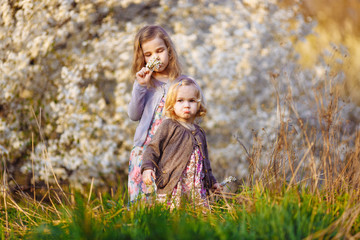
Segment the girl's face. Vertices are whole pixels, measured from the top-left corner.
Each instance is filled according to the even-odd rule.
[[[161,64],[159,68],[160,69],[154,69],[155,72],[163,73],[167,73],[163,71],[165,71],[168,65],[169,61],[169,54],[168,49],[165,43],[161,38],[157,37],[153,39],[143,43],[142,46],[143,54],[145,58],[146,63],[151,59],[158,57],[160,58]]]
[[[195,119],[196,115],[198,111],[198,99],[197,95],[198,91],[195,86],[191,85],[187,85],[189,86],[180,86],[178,89],[177,95],[174,107],[174,111],[179,120],[185,122],[189,123],[193,123]]]

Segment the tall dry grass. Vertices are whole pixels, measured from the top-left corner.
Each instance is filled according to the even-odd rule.
[[[316,110],[312,118],[302,118],[297,110],[290,87],[284,104],[280,105],[280,97],[278,96],[278,108],[280,118],[278,134],[270,156],[264,156],[262,149],[262,139],[255,132],[254,137],[254,144],[251,151],[246,151],[249,167],[249,177],[246,182],[250,186],[263,192],[268,192],[276,198],[282,198],[286,193],[297,189],[300,202],[302,192],[308,192],[314,195],[319,203],[325,203],[330,212],[337,209],[337,205],[346,204],[344,211],[338,212],[339,218],[323,230],[310,235],[307,239],[314,239],[323,238],[338,229],[334,239],[356,239],[360,237],[360,231],[353,236],[354,225],[360,222],[360,137],[360,130],[357,122],[352,122],[345,118],[341,112],[344,105],[342,101],[341,89],[330,79],[312,89],[314,100],[313,104]],[[275,85],[277,74],[271,74],[272,81]],[[286,118],[284,112],[290,112],[293,117]],[[268,157],[267,164],[263,164],[261,159]]]
[[[255,132],[254,136],[255,140],[250,153],[247,152],[250,176],[249,184],[259,183],[276,192],[281,191],[284,186],[288,189],[295,187],[304,186],[322,198],[325,193],[325,200],[331,204],[334,200],[335,196],[341,194],[347,194],[357,200],[359,196],[360,165],[360,133],[358,123],[349,121],[341,113],[344,104],[341,100],[339,89],[330,82],[326,83],[312,89],[315,101],[313,103],[316,111],[311,118],[302,118],[296,108],[290,87],[284,104],[280,106],[278,95],[278,108],[280,119],[277,137],[266,165],[261,164],[261,159],[268,157],[262,155],[262,140]],[[283,115],[285,111],[290,112],[291,117],[287,119]],[[276,76],[272,76],[274,82],[276,82]]]

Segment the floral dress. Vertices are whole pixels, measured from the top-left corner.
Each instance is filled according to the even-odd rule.
[[[156,200],[161,203],[165,203],[172,209],[181,205],[183,200],[193,203],[198,206],[208,207],[208,203],[206,195],[206,190],[204,186],[204,181],[205,175],[203,171],[203,157],[199,148],[200,147],[196,147],[191,155],[190,160],[183,172],[177,184],[172,191],[171,195],[163,194],[159,194],[156,196]]]
[[[133,202],[138,199],[143,199],[156,192],[156,186],[154,182],[150,186],[145,184],[142,180],[141,169],[143,154],[147,146],[151,140],[162,121],[162,112],[164,107],[165,101],[165,97],[162,98],[156,110],[151,124],[150,125],[147,136],[145,142],[143,146],[134,146],[132,150],[130,155],[129,166],[128,189],[129,195],[129,201]]]

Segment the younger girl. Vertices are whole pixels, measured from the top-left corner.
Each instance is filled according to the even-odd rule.
[[[132,70],[135,75],[135,81],[133,87],[131,100],[128,107],[128,114],[131,120],[135,121],[139,121],[134,138],[134,146],[130,154],[128,186],[129,198],[130,202],[136,200],[140,194],[149,192],[142,180],[140,169],[142,162],[142,154],[155,132],[160,123],[166,94],[170,83],[174,81],[180,76],[181,70],[176,51],[170,38],[164,29],[159,26],[145,26],[136,34],[134,44],[134,54]]]
[[[165,104],[165,114],[169,119],[164,120],[147,147],[143,156],[143,163],[141,169],[143,173],[143,181],[147,184],[151,184],[153,179],[155,179],[157,190],[157,201],[161,202],[165,202],[173,208],[180,205],[182,199],[193,202],[198,205],[207,206],[207,201],[206,194],[208,189],[221,190],[220,184],[218,183],[213,175],[208,156],[207,144],[205,134],[203,130],[197,125],[193,123],[195,119],[206,114],[206,110],[200,89],[196,83],[190,78],[186,78],[171,86]]]

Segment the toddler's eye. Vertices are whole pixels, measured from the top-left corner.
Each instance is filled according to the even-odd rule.
[[[195,99],[191,99],[190,102],[193,103],[197,101]]]
[[[182,103],[184,101],[182,99],[178,99],[177,102]]]

